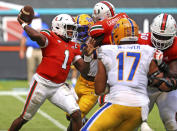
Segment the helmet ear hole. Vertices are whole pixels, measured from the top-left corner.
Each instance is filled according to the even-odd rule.
[[[98,14],[100,14],[100,10],[98,8]]]
[[[120,43],[119,39],[118,41],[117,39],[117,43]]]

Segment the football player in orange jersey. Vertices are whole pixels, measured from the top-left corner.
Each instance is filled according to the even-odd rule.
[[[74,91],[65,81],[68,75],[72,62],[76,68],[81,72],[88,72],[84,69],[88,69],[91,59],[90,55],[93,49],[86,45],[85,51],[84,60],[81,58],[80,45],[70,40],[75,36],[76,30],[76,25],[74,19],[70,15],[66,14],[61,14],[55,17],[52,22],[52,30],[43,30],[39,32],[27,25],[30,23],[26,23],[20,18],[21,14],[19,12],[18,18],[18,22],[20,23],[31,39],[37,42],[41,48],[43,58],[34,75],[31,82],[30,87],[29,93],[22,113],[18,118],[14,120],[8,131],[17,131],[27,122],[33,117],[40,107],[45,101],[47,99],[52,103],[66,112],[71,116],[71,126],[69,126],[68,130],[77,131],[81,128],[82,124],[81,115],[79,107],[76,101],[77,97]]]
[[[106,1],[99,1],[94,7],[92,16],[94,20],[96,23],[91,27],[90,32],[90,36],[96,40],[97,42],[95,46],[101,45],[110,44],[110,40],[109,37],[114,26],[117,21],[122,18],[128,18],[127,14],[125,13],[121,13],[115,14],[115,8],[110,2]]]
[[[176,30],[177,32],[176,22],[174,18],[170,14],[162,13],[154,18],[150,28],[152,32],[147,33],[143,33],[139,35],[139,38],[138,43],[142,44],[146,44],[154,47],[162,51],[163,51],[164,55],[163,61],[164,60],[168,66],[160,65],[165,69],[163,69],[166,73],[166,77],[169,77],[170,79],[174,78],[177,79],[177,43]],[[151,111],[155,102],[157,105],[159,110],[160,116],[167,131],[177,131],[177,103],[176,105],[177,99],[177,90],[176,90],[169,92],[162,92],[156,89],[148,87],[148,92],[150,99],[150,111]]]

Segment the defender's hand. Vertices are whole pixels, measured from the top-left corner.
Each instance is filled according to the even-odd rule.
[[[86,44],[86,47],[84,49],[85,52],[83,53],[87,56],[90,56],[96,48],[94,46],[96,42],[93,38],[90,37]]]
[[[155,53],[154,54],[154,58],[157,62],[158,66],[162,63],[163,59],[163,52],[159,50],[156,49]]]

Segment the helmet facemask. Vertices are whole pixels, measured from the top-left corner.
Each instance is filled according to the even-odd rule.
[[[76,16],[75,20],[77,24],[77,38],[78,42],[83,43],[85,43],[87,40],[89,36],[89,32],[90,28],[94,23],[93,20],[89,15],[85,14],[81,14],[81,15]]]
[[[86,25],[78,25],[77,30],[77,40],[81,42],[84,42],[88,39],[89,35],[88,36],[89,31],[89,27]]]
[[[77,32],[76,28],[77,30],[76,25],[68,25],[70,24],[66,25],[68,24],[64,25],[64,28],[66,32],[65,31],[65,36],[66,38],[71,39],[75,38],[77,34]]]
[[[160,50],[164,50],[170,47],[171,46],[172,46],[174,39],[175,36],[161,36],[156,34],[152,32],[151,35],[151,41],[154,47],[155,47]]]

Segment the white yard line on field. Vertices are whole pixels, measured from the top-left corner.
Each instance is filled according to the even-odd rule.
[[[65,131],[68,129],[66,127],[53,118],[49,115],[43,111],[39,109],[38,112],[39,114],[46,118],[50,121],[55,125],[61,129],[65,130]],[[18,95],[13,95],[13,96],[22,102],[25,103],[25,99],[22,97]]]
[[[25,103],[25,99],[22,97],[18,95],[27,95],[27,92],[22,92],[8,91],[0,91],[0,96],[9,95],[13,96],[20,101],[24,103]],[[63,130],[64,131],[68,130],[67,129],[66,127],[53,118],[49,115],[43,111],[39,109],[38,112],[38,113],[50,121],[59,128]]]
[[[7,96],[18,95],[27,95],[28,92],[26,91],[0,91],[0,96],[6,96],[9,95]]]

